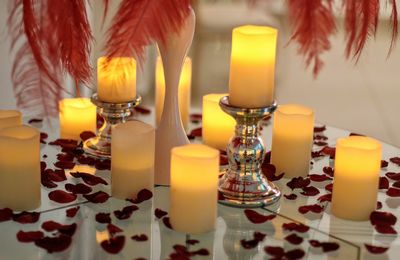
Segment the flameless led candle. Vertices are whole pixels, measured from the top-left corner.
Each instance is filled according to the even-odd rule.
[[[274,80],[275,72],[275,58],[276,54],[277,30],[271,27],[246,25],[234,29],[232,35],[232,44],[229,89],[229,101],[231,105],[243,108],[253,108],[270,106],[273,101]]]
[[[17,211],[32,210],[40,206],[40,148],[40,132],[34,128],[27,126],[16,126],[5,128],[0,131],[0,208],[7,207]]]
[[[203,125],[202,129],[203,133],[203,141],[205,144],[220,150],[226,151],[226,149],[230,139],[234,134],[236,124],[234,119],[230,116],[224,112],[222,110],[219,105],[219,102],[221,98],[229,94],[209,94],[204,96],[203,97],[203,117],[202,119]]]
[[[125,123],[117,125],[112,132],[112,144],[111,148],[112,152],[111,170],[112,188],[112,196],[120,199],[135,198],[138,192],[143,189],[153,190],[154,180],[154,163],[155,141],[155,129],[149,125],[139,121],[129,121]]]
[[[121,103],[131,101],[136,98],[136,62],[134,58],[128,57],[118,57],[114,58],[100,57],[97,63],[97,77],[98,87],[97,91],[99,99],[104,102],[115,103]]]
[[[351,136],[337,140],[334,169],[334,181],[332,197],[332,213],[338,217],[350,220],[357,220],[361,221],[369,218],[371,212],[375,210],[377,201],[379,183],[379,179],[382,151],[381,144],[376,140],[368,137],[360,136]]]
[[[22,125],[22,115],[19,111],[13,110],[0,110],[0,129],[2,129],[8,127],[17,126]]]
[[[175,230],[186,233],[194,234],[207,232],[213,230],[215,226],[217,214],[217,198],[219,166],[219,151],[201,144],[188,144],[183,146],[173,148],[171,152],[171,160],[170,217],[171,224]]]
[[[299,105],[289,104],[279,106],[274,115],[273,132],[271,155],[271,161],[275,166],[278,173],[284,172],[285,173],[284,177],[291,178],[300,176],[304,177],[308,175],[312,149],[313,138],[314,112],[309,108]]]
[[[182,122],[185,129],[188,129],[189,120],[190,102],[191,85],[192,63],[191,59],[187,56],[183,65],[182,72],[180,78],[178,90],[178,99]],[[165,82],[163,66],[162,62],[161,57],[158,56],[156,66],[156,93],[155,97],[156,109],[156,124],[158,125],[160,121],[163,109],[165,94]]]
[[[80,140],[80,135],[83,131],[87,131],[96,132],[96,106],[91,103],[90,99],[86,98],[68,98],[60,101],[59,106],[60,132],[61,138],[68,139]]]

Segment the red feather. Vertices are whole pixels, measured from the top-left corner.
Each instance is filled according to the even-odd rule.
[[[288,0],[289,15],[291,19],[291,23],[293,28],[293,33],[290,40],[297,42],[299,46],[298,52],[306,57],[306,65],[308,66],[313,62],[313,73],[316,77],[323,65],[323,61],[321,60],[320,55],[331,48],[329,37],[336,32],[335,18],[334,17],[332,8],[333,0]]]
[[[389,54],[390,54],[394,47],[398,36],[398,16],[396,0],[390,0],[390,2],[392,6],[391,21],[392,19],[392,38],[390,47],[388,55]]]
[[[184,23],[185,19],[189,12],[190,4],[190,0],[123,0],[120,5],[107,34],[107,41],[105,49],[108,57],[129,56],[135,56],[141,64],[144,59],[144,47],[155,41],[165,42],[167,36],[171,31],[178,32]]]
[[[102,22],[102,28],[104,25],[104,23],[108,13],[109,7],[109,0],[103,0],[103,4],[104,8]]]

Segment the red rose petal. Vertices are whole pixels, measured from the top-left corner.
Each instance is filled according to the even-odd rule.
[[[370,245],[368,244],[364,244],[366,249],[371,253],[374,254],[381,254],[386,252],[389,248],[387,247],[383,247]]]
[[[328,140],[328,136],[327,138],[326,136],[317,134],[318,135],[314,135],[314,140]]]
[[[256,224],[264,223],[265,222],[273,219],[277,216],[275,215],[266,215],[266,216],[261,214],[256,211],[249,209],[245,209],[244,212],[249,221]]]
[[[348,135],[351,136],[365,136],[365,135],[357,133],[352,132]]]
[[[328,201],[331,202],[332,198],[332,194],[330,193],[323,195],[318,198],[317,200],[321,203]]]
[[[386,168],[388,166],[388,162],[385,160],[381,160],[381,168]]]
[[[56,184],[47,177],[44,177],[42,174],[41,179],[41,184],[45,187],[50,189],[58,187],[57,186],[57,184]]]
[[[328,145],[328,143],[323,141],[316,141],[315,140],[314,145],[320,146],[324,146]]]
[[[297,195],[293,193],[288,195],[284,194],[284,197],[289,200],[293,200],[297,199]]]
[[[194,239],[190,239],[186,240],[186,243],[190,245],[195,245],[199,243],[201,241]]]
[[[40,213],[34,212],[29,212],[23,211],[23,212],[15,214],[13,214],[12,219],[13,217],[13,221],[23,224],[26,224],[35,223],[39,220],[40,216]]]
[[[327,185],[326,184],[325,188],[327,191],[332,192],[333,188],[333,183],[331,183]]]
[[[386,192],[387,195],[391,197],[400,197],[400,189],[390,187]]]
[[[158,208],[156,208],[154,213],[157,218],[160,219],[168,214],[169,213]]]
[[[322,182],[324,181],[331,180],[331,178],[325,175],[314,174],[310,174],[309,177],[311,181],[318,182]]]
[[[85,141],[91,138],[96,137],[96,134],[91,131],[83,131],[80,135],[81,140],[84,141]]]
[[[164,217],[162,220],[165,226],[170,229],[173,229],[172,225],[171,225],[169,217]]]
[[[259,241],[254,239],[248,240],[243,239],[240,241],[243,248],[247,249],[251,249],[257,247],[259,243]]]
[[[66,210],[66,215],[68,218],[72,218],[75,217],[80,208],[80,206],[76,206],[78,207],[71,208]]]
[[[143,106],[137,106],[133,109],[140,114],[146,115],[151,113],[151,110]]]
[[[202,137],[202,127],[198,127],[200,128],[196,128],[191,131],[189,135],[191,136],[198,137]]]
[[[19,231],[16,236],[17,236],[17,240],[20,242],[26,243],[33,242],[44,237],[44,233],[41,231],[29,231],[25,232],[23,231]]]
[[[96,159],[95,159],[91,157],[81,155],[77,157],[77,159],[80,164],[84,164],[88,165],[93,166],[96,164]]]
[[[86,194],[82,196],[90,202],[95,203],[103,203],[107,201],[110,196],[106,193],[102,191],[100,191],[90,194]]]
[[[302,249],[292,249],[294,250],[287,251],[285,254],[286,259],[292,259],[290,260],[300,259],[304,257],[305,253]]]
[[[58,170],[46,169],[43,174],[50,180],[54,182],[61,182],[67,180],[64,169]]]
[[[329,176],[332,177],[334,177],[334,171],[332,167],[323,167],[323,172]]]
[[[320,126],[315,126],[314,129],[314,133],[318,133],[322,132],[326,130],[326,126],[324,125]]]
[[[284,175],[284,173],[283,173],[276,175],[275,176],[276,171],[276,167],[273,165],[269,163],[265,163],[267,160],[264,159],[264,161],[262,165],[261,164],[261,169],[263,174],[267,179],[267,180],[271,181],[271,182],[280,180]]]
[[[145,241],[149,240],[148,239],[147,235],[143,234],[139,234],[141,235],[135,235],[131,237],[131,239],[139,242]]]
[[[51,191],[48,195],[49,199],[58,203],[69,203],[74,201],[77,199],[77,195],[72,193],[67,192],[62,190],[54,190],[56,191]]]
[[[388,189],[389,187],[389,180],[385,177],[380,177],[379,182],[379,189]]]
[[[207,249],[203,248],[201,248],[201,249],[190,252],[191,255],[196,256],[194,255],[206,256],[210,255],[209,251]]]
[[[323,252],[337,251],[336,250],[341,246],[338,243],[334,242],[321,242],[317,240],[309,240],[310,245],[314,247],[321,247]]]
[[[307,186],[309,187],[304,187],[302,190],[304,191],[300,193],[303,195],[306,196],[315,196],[319,194],[320,193],[318,189],[316,187],[312,186]]]
[[[229,163],[227,155],[220,154],[220,158],[219,163],[220,166],[228,165]]]
[[[51,145],[59,146],[63,148],[71,149],[75,149],[78,145],[78,142],[76,140],[66,139],[58,139],[54,141],[49,143]]]
[[[266,236],[267,235],[261,232],[257,232],[256,230],[253,235],[254,239],[260,241],[260,242],[264,240]]]
[[[378,233],[385,234],[391,234],[396,235],[397,233],[397,232],[392,226],[388,225],[377,225],[376,224],[375,229]]]
[[[191,114],[190,117],[191,122],[193,123],[197,123],[201,121],[202,121],[202,114]]]
[[[50,232],[56,230],[62,234],[69,236],[73,236],[77,228],[77,224],[75,223],[68,225],[61,224],[57,222],[53,221],[47,221],[42,224],[42,228],[46,231]]]
[[[264,249],[265,253],[266,253],[279,259],[283,256],[285,252],[283,248],[282,247],[274,246],[265,246]]]
[[[108,184],[103,178],[96,176],[95,175],[83,172],[73,172],[69,173],[74,177],[76,178],[80,178],[87,184],[91,186],[94,186],[99,184],[108,185]]]
[[[370,214],[370,221],[372,225],[395,225],[397,221],[397,217],[391,213],[390,212],[374,211]]]
[[[330,158],[333,158],[331,159],[335,158],[335,154],[336,150],[334,147],[324,146],[326,147],[322,148],[320,152],[323,154],[330,156]]]
[[[400,171],[399,173],[391,172],[387,172],[386,175],[388,178],[396,181],[400,180]]]
[[[305,214],[309,212],[310,211],[314,213],[319,213],[323,212],[324,208],[317,204],[312,204],[314,205],[310,205],[300,206],[298,209],[298,210],[301,214]]]
[[[61,252],[67,249],[71,245],[72,239],[70,236],[65,236],[67,235],[60,234],[59,236],[55,237],[45,237],[41,239],[35,241],[35,245],[44,249],[49,253],[57,252]]]
[[[57,159],[58,161],[67,162],[73,162],[73,161],[75,157],[73,154],[64,153],[61,153],[57,154]]]
[[[111,168],[111,161],[107,159],[105,160],[96,160],[95,167],[98,170],[110,170]]]
[[[134,199],[126,199],[129,201],[136,204],[142,203],[144,201],[151,199],[153,197],[153,193],[149,190],[147,189],[143,189],[139,191],[136,198]]]
[[[4,209],[0,209],[0,222],[2,222],[7,221],[12,219],[13,215],[13,211],[9,208],[2,208]]]
[[[291,234],[291,235],[286,236],[284,239],[290,243],[296,245],[298,245],[302,243],[303,242],[303,238],[295,234]]]
[[[122,209],[123,210],[118,210],[114,211],[114,215],[120,220],[124,220],[130,218],[133,212],[139,209],[136,205],[130,205],[132,206],[127,206]]]
[[[33,118],[29,120],[28,123],[28,124],[37,123],[42,123],[43,121],[43,119],[35,118]]]
[[[108,240],[105,240],[100,243],[101,247],[107,252],[111,254],[117,254],[123,249],[125,242],[125,236],[115,236],[117,237],[112,237]]]
[[[95,217],[95,220],[99,223],[103,223],[103,224],[107,223],[111,223],[111,220],[110,213],[97,213]]]
[[[398,165],[399,167],[400,165],[400,157],[392,157],[391,159],[390,157],[390,162],[391,162]]]
[[[308,231],[310,229],[309,226],[303,225],[305,224],[300,224],[293,222],[289,223],[284,223],[282,226],[283,230],[294,231],[296,231],[300,233],[304,233]]]
[[[379,201],[377,201],[377,204],[376,209],[378,210],[382,208],[382,203]]]
[[[67,169],[73,169],[75,167],[75,163],[71,162],[63,161],[59,161],[55,163],[54,162],[54,166],[58,167],[56,168]]]
[[[108,231],[112,236],[117,233],[123,232],[123,230],[117,226],[111,223],[110,222],[107,226],[107,229]]]
[[[46,144],[46,141],[44,141],[48,138],[48,134],[44,132],[41,132],[40,135],[40,143],[45,144]]]
[[[70,183],[66,183],[68,184],[65,184],[65,189],[70,192],[76,194],[87,194],[92,192],[92,188],[82,183],[80,183],[75,185]]]
[[[311,182],[310,179],[306,178],[299,177],[295,177],[291,179],[286,185],[292,189],[293,190],[297,188],[304,188],[308,186]]]
[[[311,154],[311,158],[315,159],[316,158],[321,157],[324,155],[320,152],[322,151],[312,151]]]

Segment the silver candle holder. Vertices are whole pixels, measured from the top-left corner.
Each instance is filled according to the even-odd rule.
[[[114,103],[104,102],[99,99],[96,92],[91,98],[91,102],[97,106],[99,110],[99,114],[104,118],[104,123],[97,133],[97,136],[89,139],[84,142],[83,148],[86,153],[91,156],[103,158],[111,158],[111,139],[112,129],[118,124],[126,122],[128,117],[130,116],[134,107],[138,106],[141,102],[141,98],[138,94],[134,100],[126,102],[120,103]]]
[[[260,120],[271,114],[276,110],[277,106],[276,102],[267,107],[257,108],[242,108],[233,106],[229,104],[229,97],[225,96],[220,100],[219,104],[223,111],[233,117],[236,121],[235,135],[231,139],[227,148],[227,152],[229,163],[229,167],[224,171],[219,183],[219,190],[225,198],[219,202],[230,206],[243,207],[259,207],[277,202],[281,198],[281,193],[277,186],[265,178],[261,171],[261,167],[265,154],[265,150],[263,142],[259,135],[259,129],[258,124]]]

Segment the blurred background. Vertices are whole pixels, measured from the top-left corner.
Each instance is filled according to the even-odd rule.
[[[394,145],[400,148],[400,122],[399,118],[400,108],[400,46],[394,49],[390,57],[387,57],[391,39],[390,16],[389,10],[382,9],[381,20],[376,38],[369,41],[357,65],[351,60],[346,60],[344,53],[345,47],[341,13],[338,9],[338,31],[335,37],[331,39],[332,49],[322,57],[326,64],[315,80],[310,69],[305,69],[303,57],[297,54],[297,46],[293,43],[289,43],[291,30],[283,1],[264,1],[258,6],[250,8],[245,0],[197,0],[194,5],[197,21],[194,41],[189,54],[193,62],[192,95],[192,106],[200,109],[202,96],[209,93],[223,93],[228,91],[231,36],[232,28],[245,24],[269,25],[279,29],[275,94],[278,103],[299,103],[313,108],[316,113],[316,120],[321,123],[368,135]],[[7,1],[0,1],[0,8],[0,71],[1,85],[0,109],[11,109],[16,107],[10,76],[13,57],[9,53],[9,42],[6,25],[7,17]],[[102,52],[104,36],[112,17],[118,6],[119,0],[111,1],[110,12],[102,29],[101,22],[104,8],[99,1],[91,5],[90,15],[96,40],[93,52],[93,65]],[[147,48],[148,58],[139,79],[138,90],[143,97],[144,103],[149,106],[154,104],[154,98],[156,47]],[[67,78],[65,85],[73,91],[72,84]],[[89,96],[93,90],[86,88],[85,95]]]

